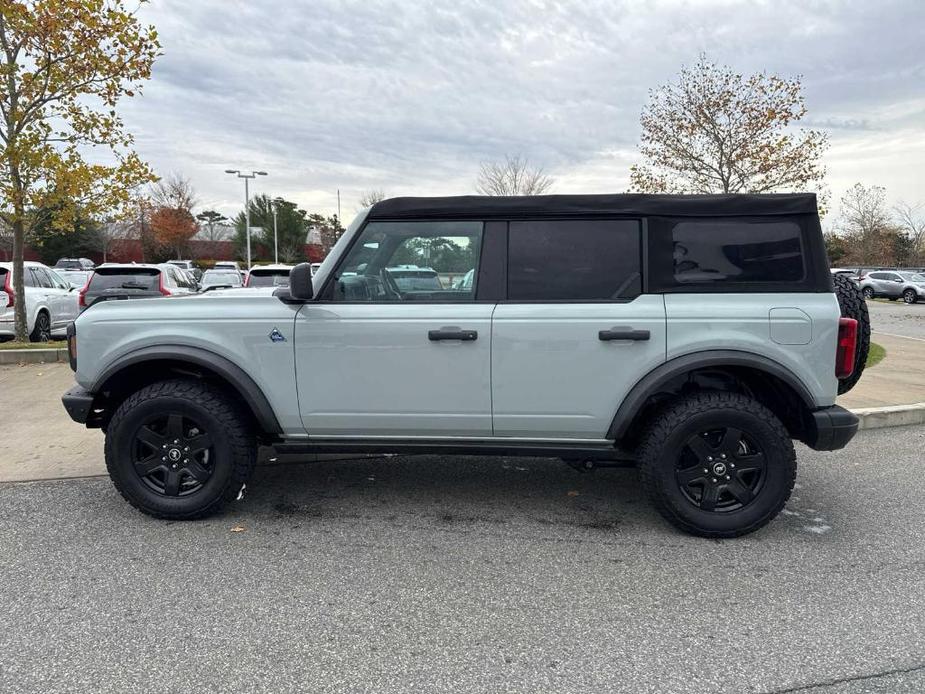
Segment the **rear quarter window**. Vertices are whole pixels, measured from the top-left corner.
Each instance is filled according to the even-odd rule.
[[[653,289],[657,291],[720,291],[737,292],[760,291],[810,291],[815,289],[810,251],[807,247],[805,228],[799,219],[779,218],[745,219],[731,218],[699,219],[672,219],[661,218],[650,220],[649,259]]]

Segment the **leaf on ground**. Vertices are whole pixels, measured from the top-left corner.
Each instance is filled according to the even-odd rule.
[[[232,533],[236,533],[245,532],[246,528],[240,525],[234,525],[230,530]]]
[[[575,497],[579,495],[580,493],[577,491],[575,490],[571,490],[567,492],[567,495],[571,497]]]

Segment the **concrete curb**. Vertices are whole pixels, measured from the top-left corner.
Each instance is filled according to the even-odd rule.
[[[50,349],[20,349],[0,350],[0,365],[34,364],[39,363],[43,363],[68,362],[68,354],[66,349],[62,348],[52,348]]]
[[[859,430],[883,428],[910,425],[925,424],[925,402],[913,404],[870,408],[862,408],[851,410],[860,418]]]

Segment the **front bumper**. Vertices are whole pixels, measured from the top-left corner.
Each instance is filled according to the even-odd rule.
[[[857,432],[859,424],[859,419],[855,414],[837,405],[818,410],[811,413],[811,420],[807,429],[807,435],[803,442],[815,450],[828,451],[844,448]]]
[[[95,395],[80,386],[75,386],[66,392],[62,397],[62,401],[65,408],[70,417],[76,422],[92,426],[94,412],[93,407]]]

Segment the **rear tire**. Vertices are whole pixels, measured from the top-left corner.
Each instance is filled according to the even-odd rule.
[[[861,378],[865,367],[869,351],[871,330],[867,304],[864,300],[870,288],[864,288],[863,295],[855,283],[843,275],[833,275],[836,296],[842,316],[855,319],[858,323],[858,334],[854,368],[851,375],[838,381],[838,393],[842,394],[851,390]]]
[[[914,289],[906,289],[903,294],[903,298],[904,302],[908,304],[912,304],[916,303],[918,299],[917,294]]]
[[[154,383],[134,393],[121,404],[108,424],[105,445],[106,464],[114,486],[131,505],[149,515],[159,518],[180,520],[200,518],[215,513],[239,496],[255,465],[257,450],[256,436],[250,419],[223,390],[199,381],[178,379]]]
[[[872,288],[867,287],[863,289],[863,298],[866,300],[870,300],[874,298],[874,293]]]
[[[701,392],[676,400],[660,413],[645,432],[638,449],[638,461],[643,487],[656,508],[673,525],[690,534],[712,538],[730,538],[750,533],[764,526],[782,510],[795,484],[796,460],[792,441],[780,421],[772,412],[752,398],[737,393]]]

